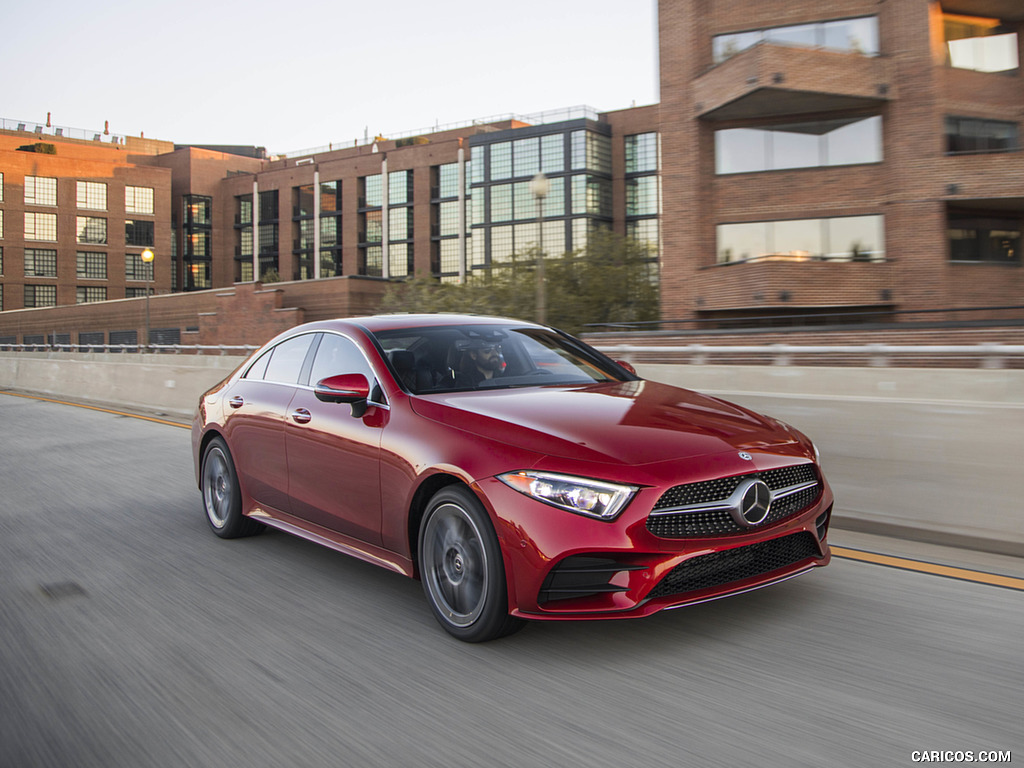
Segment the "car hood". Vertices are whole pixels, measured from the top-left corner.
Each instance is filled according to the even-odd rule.
[[[631,381],[575,387],[540,387],[437,394],[412,398],[413,408],[420,416],[539,454],[578,460],[637,465],[735,450],[761,451],[798,442],[797,436],[777,422],[733,404],[691,391],[649,381]]]

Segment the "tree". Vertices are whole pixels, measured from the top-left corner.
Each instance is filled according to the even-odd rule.
[[[657,267],[648,246],[605,230],[591,232],[585,248],[545,262],[547,323],[571,333],[580,333],[587,324],[647,321],[656,321],[659,315],[659,297],[655,276]],[[464,284],[442,283],[431,277],[418,277],[390,285],[382,302],[382,311],[431,312],[452,312],[496,315],[528,320],[536,318],[536,267],[538,250],[534,247],[486,270],[473,271]]]

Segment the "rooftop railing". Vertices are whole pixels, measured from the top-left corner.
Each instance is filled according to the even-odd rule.
[[[87,130],[63,126],[49,125],[43,122],[0,118],[0,130],[15,131],[32,133],[41,138],[46,137],[68,138],[112,144],[125,144],[125,136],[104,131]]]

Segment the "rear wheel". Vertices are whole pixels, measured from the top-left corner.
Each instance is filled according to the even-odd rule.
[[[485,642],[511,633],[522,627],[523,621],[509,615],[504,565],[498,542],[491,523],[481,504],[469,490],[460,486],[451,486],[440,491],[431,499],[420,530],[419,543],[419,559],[424,590],[435,617],[444,629],[458,639],[468,642]]]
[[[214,533],[223,538],[235,538],[252,535],[264,530],[261,524],[244,516],[241,511],[241,493],[234,465],[226,444],[222,438],[216,436],[207,446],[204,452],[201,473],[201,490],[207,519]]]

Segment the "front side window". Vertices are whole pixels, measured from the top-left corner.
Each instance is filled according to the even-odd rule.
[[[330,333],[324,333],[316,352],[309,379],[310,385],[314,386],[325,378],[337,375],[359,373],[366,376],[372,387],[375,377],[366,359],[353,342],[342,336]]]

